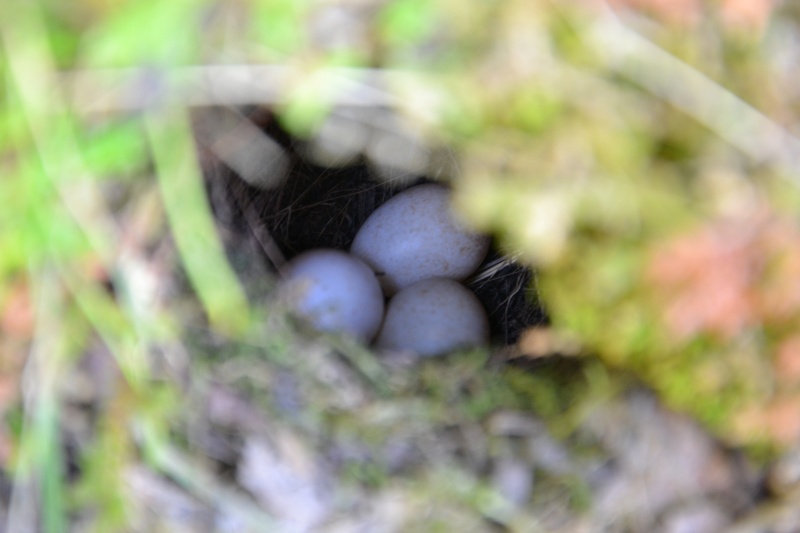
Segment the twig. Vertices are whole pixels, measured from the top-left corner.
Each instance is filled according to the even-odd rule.
[[[697,70],[625,26],[611,11],[607,10],[604,14],[597,18],[587,40],[594,44],[593,49],[603,55],[608,67],[619,72],[656,96],[686,113],[715,132],[720,137],[757,162],[771,164],[794,175],[795,182],[800,178],[800,140],[776,122]]]
[[[284,101],[287,91],[299,81],[328,84],[338,105],[358,107],[381,107],[396,104],[396,95],[382,88],[394,74],[373,69],[333,68],[322,69],[313,73],[283,65],[207,65],[203,66],[162,69],[145,68],[111,69],[96,69],[66,72],[61,79],[72,95],[72,104],[78,112],[86,114],[144,110],[164,101],[179,101],[189,106],[264,104],[276,104]]]

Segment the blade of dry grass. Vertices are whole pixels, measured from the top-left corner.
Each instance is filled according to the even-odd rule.
[[[654,95],[681,110],[712,130],[720,137],[757,162],[774,165],[796,177],[800,171],[800,140],[775,121],[699,71],[625,26],[611,11],[607,10],[595,22],[588,35],[588,40],[604,59],[608,67],[619,72]]]
[[[217,480],[207,469],[193,462],[177,449],[169,444],[156,428],[145,419],[140,419],[136,425],[143,450],[147,458],[156,469],[170,477],[192,494],[198,497],[221,512],[229,513],[248,526],[247,531],[266,531],[275,529],[275,520],[266,512],[253,503],[249,498]]]
[[[286,91],[304,74],[296,68],[286,65],[204,65],[160,70],[145,68],[95,69],[67,72],[62,75],[62,80],[71,90],[73,107],[83,114],[135,111],[151,108],[155,102],[179,101],[188,106],[264,104],[275,104],[284,100]],[[328,68],[317,71],[318,83],[330,83],[339,105],[361,107],[380,107],[396,104],[396,96],[384,89],[390,71],[350,68]]]
[[[65,332],[62,319],[64,302],[63,295],[56,273],[49,267],[31,275],[36,281],[36,329],[23,380],[24,401],[20,453],[14,472],[13,486],[7,519],[6,531],[31,532],[42,530],[48,532],[66,531],[66,515],[63,498],[63,464],[59,434],[59,416],[58,383],[64,368],[65,360]]]

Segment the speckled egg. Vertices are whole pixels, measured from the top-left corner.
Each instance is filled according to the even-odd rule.
[[[449,190],[441,185],[428,184],[413,187],[396,195],[380,207],[370,216],[359,230],[351,247],[351,253],[363,259],[378,273],[384,291],[389,295],[420,280],[436,277],[463,280],[476,270],[487,253],[489,245],[488,237],[468,230],[455,219],[451,211]]]
[[[384,311],[384,298],[378,281],[372,269],[360,259],[339,250],[327,249],[317,249],[300,254],[289,263],[279,287],[279,293],[293,312],[321,331],[346,333],[368,342],[374,337],[380,327]]]
[[[399,291],[388,303],[384,322],[376,340],[376,346],[385,349],[413,351],[421,356],[433,356],[445,353],[458,348],[475,346],[487,343],[489,336],[489,328],[487,316],[481,304],[473,293],[456,281],[443,278],[435,278],[417,282]]]

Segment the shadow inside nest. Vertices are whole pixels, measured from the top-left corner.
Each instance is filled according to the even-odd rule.
[[[238,269],[245,279],[252,279],[253,271],[276,271],[286,261],[307,250],[321,247],[348,250],[362,224],[381,205],[395,194],[415,185],[437,181],[427,176],[403,177],[381,181],[365,157],[359,155],[344,165],[334,167],[324,166],[306,156],[307,143],[294,138],[283,129],[271,113],[261,108],[247,111],[247,119],[282,149],[286,165],[285,176],[276,187],[259,187],[245,181],[215,148],[200,142],[200,151],[214,214],[225,232],[226,245],[236,269],[236,246],[249,244],[248,248],[259,256],[260,265],[241,265]],[[514,344],[526,328],[547,323],[548,319],[537,298],[533,271],[501,252],[494,241],[489,252],[476,273],[464,282],[478,297],[488,314],[493,344],[504,345]]]

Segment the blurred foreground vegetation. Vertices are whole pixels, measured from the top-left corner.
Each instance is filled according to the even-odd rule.
[[[78,514],[95,531],[110,531],[131,520],[121,477],[125,464],[139,460],[210,497],[227,494],[197,473],[204,470],[189,459],[192,410],[185,383],[212,383],[218,369],[190,342],[203,332],[210,346],[256,346],[280,368],[291,367],[298,336],[276,312],[249,298],[227,261],[210,215],[189,117],[189,106],[263,104],[276,109],[286,129],[311,138],[340,104],[394,107],[408,129],[431,146],[446,146],[457,154],[459,174],[454,183],[458,205],[474,225],[499,237],[505,248],[536,268],[553,338],[565,340],[570,355],[588,355],[646,381],[671,407],[690,413],[727,442],[766,457],[797,442],[800,432],[800,226],[798,220],[799,140],[795,137],[800,15],[791,3],[710,1],[660,2],[403,1],[321,2],[281,0],[228,2],[179,1],[5,0],[0,7],[3,90],[0,94],[0,197],[7,199],[0,215],[0,365],[0,462],[13,485],[8,532],[41,509],[42,530],[63,532]],[[499,406],[578,416],[542,379],[499,373],[504,381],[477,386],[490,396],[428,395],[427,409],[458,396],[477,421]],[[350,345],[357,367],[378,396],[434,385],[398,386],[382,363]],[[115,363],[99,372],[85,368],[97,354],[111,354]],[[99,398],[102,410],[76,422],[81,405]],[[310,413],[305,423],[319,423],[322,413]]]

